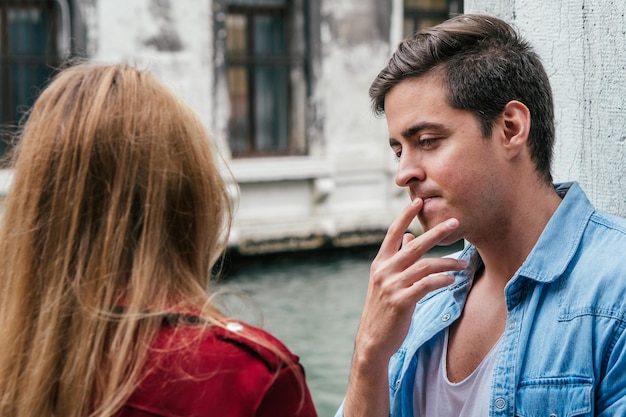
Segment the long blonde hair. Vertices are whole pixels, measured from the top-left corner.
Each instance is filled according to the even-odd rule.
[[[231,204],[213,145],[196,113],[149,73],[124,65],[99,65],[83,63],[62,71],[39,96],[21,133],[14,158],[14,181],[7,199],[0,232],[0,416],[17,417],[63,417],[108,416],[114,414],[137,386],[150,344],[159,329],[164,311],[202,311],[203,316],[220,320],[222,315],[210,305],[207,293],[211,270],[223,249],[231,220]]]

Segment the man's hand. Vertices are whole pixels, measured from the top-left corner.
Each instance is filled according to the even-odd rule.
[[[355,345],[355,351],[344,411],[344,416],[389,416],[389,401],[387,367],[390,358],[398,349],[407,335],[415,305],[423,297],[434,290],[452,284],[453,277],[442,272],[465,269],[465,262],[449,258],[421,258],[426,252],[454,232],[459,226],[459,220],[452,218],[438,225],[416,238],[405,232],[413,219],[422,208],[423,203],[421,199],[415,199],[390,226],[378,253],[371,266],[368,290]]]

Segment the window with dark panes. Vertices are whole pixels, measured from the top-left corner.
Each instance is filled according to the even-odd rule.
[[[59,1],[38,1],[22,0],[18,1],[2,0],[0,4],[0,96],[0,155],[4,155],[10,146],[10,135],[15,132],[19,120],[33,103],[39,92],[49,79],[56,67],[60,64],[59,47],[61,32]]]
[[[404,22],[403,33],[405,37],[409,37],[417,31],[425,28],[434,26],[455,15],[461,14],[463,10],[463,0],[404,0]]]
[[[292,74],[302,70],[303,60],[295,51],[298,47],[293,44],[294,27],[292,21],[294,13],[292,0],[227,0],[226,29],[226,61],[228,85],[230,100],[229,143],[233,157],[272,155],[287,155],[297,153],[300,148],[294,143],[297,133],[294,129],[294,109],[298,109],[297,91],[302,87],[294,85]]]

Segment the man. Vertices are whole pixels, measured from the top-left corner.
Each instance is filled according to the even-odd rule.
[[[337,415],[353,416],[626,416],[626,272],[623,265],[626,252],[626,221],[594,209],[577,183],[553,185],[550,170],[554,137],[552,96],[548,78],[536,53],[508,24],[494,17],[462,14],[403,42],[369,89],[375,111],[386,115],[391,147],[398,160],[396,183],[407,189],[412,202],[392,224],[371,267],[370,282],[356,342],[347,396]],[[469,243],[458,259],[420,258],[433,245],[453,243],[462,237]],[[416,215],[425,231],[418,238],[404,232]]]

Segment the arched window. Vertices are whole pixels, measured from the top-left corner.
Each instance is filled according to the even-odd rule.
[[[0,5],[0,131],[2,140],[0,140],[0,155],[5,154],[9,146],[9,135],[14,132],[19,120],[33,103],[39,92],[59,65],[63,56],[69,53],[69,12],[67,0],[46,1],[42,0],[3,0]]]

